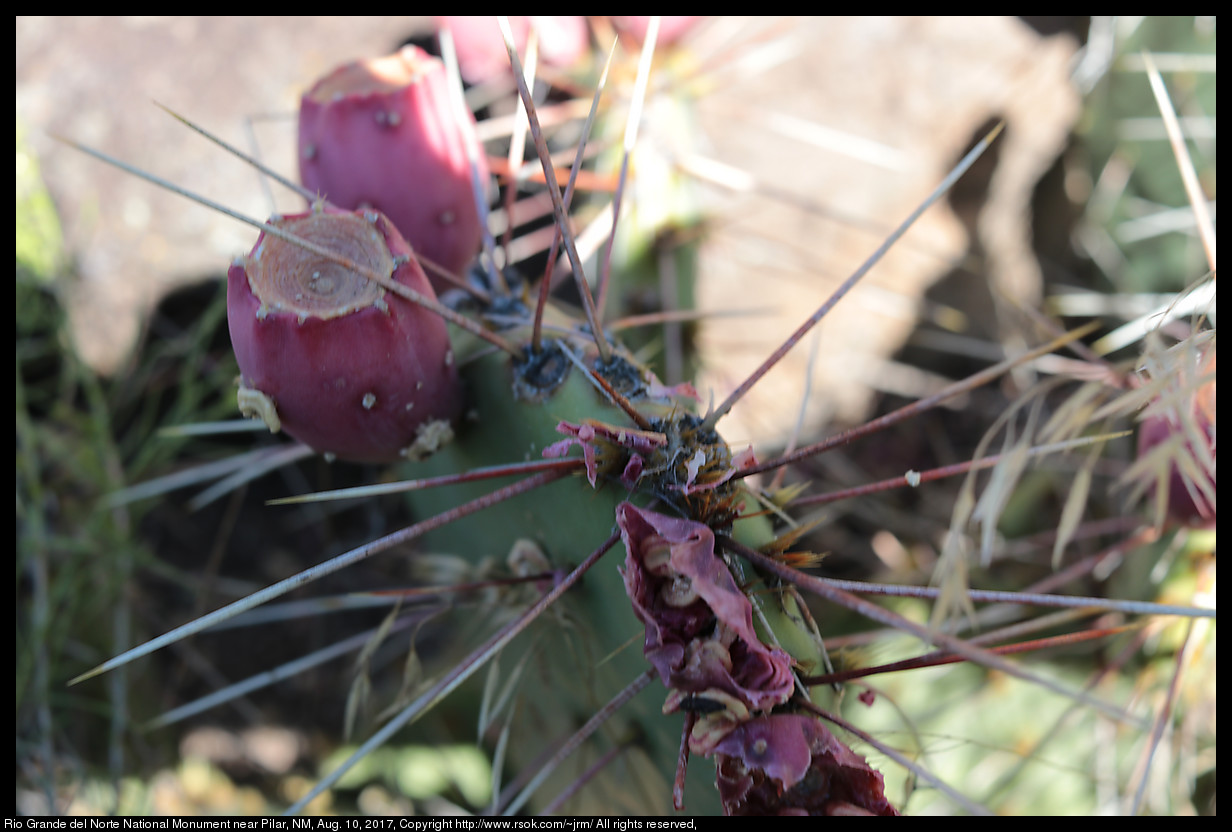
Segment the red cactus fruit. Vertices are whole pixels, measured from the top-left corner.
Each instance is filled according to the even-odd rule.
[[[1203,353],[1194,353],[1194,364],[1178,368],[1176,379],[1181,389],[1177,395],[1159,398],[1150,406],[1139,430],[1138,457],[1142,462],[1152,455],[1167,460],[1167,474],[1158,478],[1157,487],[1167,487],[1167,513],[1170,519],[1182,525],[1207,528],[1216,525],[1216,351],[1212,348]]]
[[[422,458],[448,440],[461,407],[461,393],[445,324],[435,313],[386,290],[351,269],[263,231],[249,255],[234,262],[228,273],[228,323],[241,375],[239,407],[247,415],[261,417],[273,431],[281,429],[320,452],[355,461],[378,462]],[[387,218],[375,211],[345,212],[318,204],[308,213],[274,219],[272,225],[344,256],[429,298],[436,298],[410,247]]]
[[[448,29],[454,40],[461,74],[468,83],[477,84],[511,72],[510,63],[497,20],[490,16],[438,16],[435,21],[439,29]],[[539,38],[539,53],[544,63],[564,68],[576,63],[589,48],[589,29],[583,16],[509,16],[509,23],[516,47],[524,56],[530,30],[535,29]]]
[[[702,16],[691,15],[661,16],[657,45],[661,47],[670,46],[679,40],[704,19]],[[625,15],[623,16],[612,16],[611,20],[617,31],[638,46],[644,41],[649,27],[650,15]]]
[[[302,183],[336,205],[349,209],[374,207],[387,215],[416,251],[454,273],[464,273],[479,249],[481,229],[473,192],[467,149],[470,145],[479,161],[481,183],[489,180],[485,159],[475,133],[473,117],[460,122],[451,106],[445,70],[440,60],[410,45],[392,56],[346,64],[317,82],[302,98],[299,116],[299,160]]]

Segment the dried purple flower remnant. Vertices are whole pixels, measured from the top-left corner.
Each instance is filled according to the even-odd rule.
[[[789,655],[762,643],[753,629],[751,603],[742,593],[724,562],[716,555],[714,533],[705,524],[640,509],[627,502],[617,508],[617,520],[627,552],[622,575],[636,615],[646,626],[644,653],[670,691],[663,711],[687,710],[691,717],[688,751],[715,758],[717,787],[727,815],[897,815],[886,799],[882,776],[828,731],[815,716],[767,713],[790,699],[794,683]]]
[[[589,483],[594,488],[599,474],[611,474],[620,469],[619,479],[624,486],[633,489],[644,467],[645,456],[667,443],[666,437],[660,433],[613,426],[592,420],[588,420],[579,426],[562,420],[557,426],[556,431],[570,437],[547,446],[542,453],[543,458],[554,458],[564,456],[572,445],[581,445]]]
[[[638,617],[647,627],[643,652],[672,692],[665,710],[675,710],[687,694],[701,694],[714,701],[730,703],[724,712],[741,720],[746,714],[732,711],[765,711],[788,700],[794,688],[789,654],[763,645],[752,626],[752,607],[721,559],[716,556],[713,532],[703,523],[673,518],[623,503],[616,512],[627,553],[623,572],[626,589]],[[702,731],[690,743],[694,753],[707,753],[717,738],[712,731]],[[700,722],[716,719],[713,713]]]
[[[814,716],[779,714],[751,719],[736,727],[715,746],[717,782],[725,812],[730,815],[874,815],[891,816],[899,814],[885,797],[882,775],[835,737]]]
[[[696,455],[686,464],[687,480],[680,490],[688,496],[702,491],[713,490],[730,480],[737,472],[753,466],[757,461],[751,445],[746,450],[732,457],[731,462],[719,477],[708,480],[702,483],[695,483],[699,472],[707,460],[704,451],[699,449]]]

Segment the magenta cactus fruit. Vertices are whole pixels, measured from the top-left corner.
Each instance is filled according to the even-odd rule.
[[[1138,434],[1138,456],[1140,461],[1155,455],[1168,460],[1167,471],[1156,484],[1156,488],[1167,487],[1166,509],[1169,520],[1182,525],[1206,528],[1214,527],[1216,519],[1216,354],[1213,348],[1193,355],[1193,365],[1178,367],[1176,377],[1182,388],[1178,394],[1158,397],[1149,407]]]
[[[435,21],[438,29],[448,29],[454,40],[461,74],[468,83],[479,84],[511,72],[510,62],[496,18],[479,16],[436,16]],[[583,16],[512,16],[508,18],[515,45],[524,55],[530,31],[534,29],[538,35],[540,56],[544,63],[563,68],[573,65],[583,57],[590,45],[588,24]]]
[[[699,23],[703,20],[703,16],[690,15],[680,16],[661,16],[657,44],[664,47],[672,45],[681,39]],[[611,20],[613,25],[621,35],[626,37],[639,47],[645,39],[650,23],[650,15],[624,15],[622,16],[612,16]]]
[[[461,392],[445,323],[436,314],[377,285],[354,270],[264,231],[248,256],[236,261],[228,271],[228,321],[234,351],[241,371],[239,406],[246,415],[261,417],[272,430],[282,430],[320,452],[355,461],[376,462],[423,458],[449,439],[461,406]],[[273,219],[276,227],[339,254],[430,299],[436,298],[410,247],[387,218],[375,211],[345,212],[318,204],[311,212]]]
[[[453,273],[464,272],[480,247],[481,227],[473,192],[468,146],[479,161],[480,182],[488,182],[486,162],[469,113],[463,119],[455,115],[442,62],[417,47],[407,46],[394,55],[346,64],[317,82],[302,98],[299,116],[299,161],[302,183],[336,205],[348,209],[373,207],[387,215],[416,251]]]

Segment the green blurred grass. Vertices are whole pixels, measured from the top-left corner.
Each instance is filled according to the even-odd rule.
[[[158,679],[123,672],[103,685],[66,689],[74,668],[100,661],[133,642],[144,629],[133,620],[133,575],[153,561],[137,530],[147,507],[103,508],[99,502],[106,495],[194,452],[191,442],[154,438],[161,424],[219,417],[230,410],[225,393],[235,368],[210,358],[210,342],[226,310],[217,302],[191,328],[152,343],[121,377],[101,379],[75,354],[60,294],[73,275],[72,253],[64,250],[54,206],[41,180],[37,162],[22,143],[22,125],[18,124],[15,287],[16,373],[16,703],[19,807],[23,791],[63,809],[63,795],[78,787],[88,775],[117,777],[131,765],[131,752],[149,753],[147,741],[135,739],[129,720],[133,704],[161,696]]]

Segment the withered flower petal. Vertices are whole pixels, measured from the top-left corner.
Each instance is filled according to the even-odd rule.
[[[726,813],[736,815],[803,814],[815,815],[852,814],[898,815],[885,797],[883,777],[823,726],[817,718],[808,715],[778,714],[751,719],[735,728],[716,744],[717,784]]]
[[[721,559],[715,553],[713,532],[702,523],[670,517],[623,503],[616,512],[627,554],[623,573],[627,592],[640,620],[646,625],[644,652],[669,688],[696,693],[711,689],[724,690],[746,702],[750,710],[766,710],[787,700],[792,691],[791,659],[784,651],[762,645],[752,626],[752,607]],[[676,597],[662,588],[681,577],[687,579],[698,600],[684,606],[675,606],[664,599]],[[653,550],[655,560],[653,573],[645,567],[644,557]],[[670,557],[665,567],[661,562],[663,544],[670,546]]]

